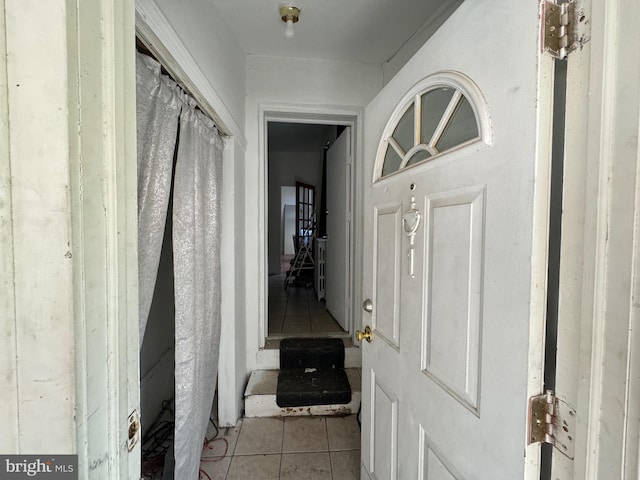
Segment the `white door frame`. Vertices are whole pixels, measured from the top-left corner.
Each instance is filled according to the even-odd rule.
[[[137,169],[135,120],[135,55],[130,40],[134,30],[134,1],[120,0],[116,2],[103,1],[98,5],[78,4],[78,46],[76,96],[69,97],[78,104],[71,116],[78,121],[78,142],[71,147],[72,224],[74,251],[74,301],[76,321],[77,414],[78,422],[78,451],[80,455],[81,477],[137,478],[140,474],[141,435],[139,425],[139,377],[137,229]],[[128,419],[137,422],[137,446],[127,453]],[[84,41],[90,34],[95,40]]]
[[[640,111],[640,55],[636,47],[640,42],[637,24],[640,19],[640,6],[635,0],[578,0],[578,8],[586,20],[579,24],[579,36],[588,40],[569,56],[568,75],[561,264],[560,278],[558,351],[556,393],[577,410],[576,457],[574,462],[559,454],[553,457],[553,477],[595,480],[601,478],[638,478],[639,427],[640,410],[636,402],[640,391],[640,338],[637,326],[640,267],[638,256],[640,249],[640,192],[638,188]]]
[[[337,107],[326,107],[280,104],[260,104],[259,109],[259,167],[260,189],[259,196],[262,200],[259,210],[259,235],[263,238],[259,253],[259,337],[258,368],[266,368],[273,363],[273,356],[263,352],[268,330],[268,300],[267,292],[268,254],[267,248],[268,234],[267,212],[268,202],[268,158],[267,129],[268,123],[272,121],[295,123],[343,125],[351,127],[352,133],[351,146],[353,154],[352,167],[351,209],[353,216],[351,227],[350,265],[351,273],[350,281],[352,294],[349,307],[351,314],[348,324],[349,332],[353,335],[354,325],[360,325],[360,308],[354,308],[361,292],[355,286],[361,284],[361,256],[354,247],[362,242],[362,219],[356,213],[360,211],[362,203],[361,172],[359,167],[362,163],[362,110]]]

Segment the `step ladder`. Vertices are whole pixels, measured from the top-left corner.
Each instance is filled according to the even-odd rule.
[[[315,214],[313,214],[297,239],[296,252],[294,259],[291,261],[289,269],[285,275],[284,285],[285,289],[294,282],[299,282],[306,272],[315,270],[315,264],[312,252],[313,245],[316,238],[316,229]],[[313,282],[313,275],[310,275],[308,280],[304,286],[311,286]]]

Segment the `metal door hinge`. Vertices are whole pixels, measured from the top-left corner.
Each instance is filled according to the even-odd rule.
[[[577,18],[575,0],[565,3],[558,4],[553,0],[543,0],[542,5],[541,20],[542,50],[555,58],[562,59],[566,58],[569,53],[577,48],[577,24],[585,17]]]
[[[128,420],[128,436],[126,444],[127,448],[129,452],[133,451],[140,438],[140,418],[137,408],[129,415]]]
[[[552,390],[546,393],[529,398],[529,421],[528,444],[539,443],[548,443],[553,445],[562,453],[570,459],[574,459],[575,445],[576,411],[565,402],[557,397]]]

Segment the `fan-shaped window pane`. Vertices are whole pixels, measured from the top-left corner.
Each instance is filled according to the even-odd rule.
[[[398,170],[402,161],[401,157],[398,155],[391,145],[388,145],[383,166],[382,176],[384,176],[394,172]]]
[[[436,129],[455,91],[453,88],[442,87],[426,92],[421,98],[422,107],[421,116],[421,143],[429,144]]]
[[[475,116],[471,106],[466,98],[462,97],[454,114],[445,129],[441,137],[435,147],[441,152],[448,150],[468,141],[478,137],[479,134]]]
[[[429,158],[431,155],[428,151],[424,150],[419,150],[413,154],[409,160],[406,166],[410,166],[420,162]]]
[[[429,162],[460,146],[474,145],[476,141],[489,145],[491,140],[491,132],[484,99],[476,85],[468,78],[457,72],[444,72],[426,78],[406,95],[406,102],[398,105],[386,127],[378,151],[375,167],[376,179],[390,175],[402,169],[412,167],[420,163]]]
[[[405,153],[414,146],[414,105],[412,104],[403,115],[393,133],[393,138],[399,145],[403,149]]]

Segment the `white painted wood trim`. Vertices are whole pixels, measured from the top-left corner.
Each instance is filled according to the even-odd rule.
[[[588,131],[590,119],[599,117],[597,105],[589,105],[589,95],[596,96],[602,87],[596,79],[590,79],[593,60],[600,63],[598,50],[602,47],[599,41],[590,41],[570,56],[568,62],[567,84],[572,86],[567,91],[563,200],[562,233],[558,317],[559,323],[557,357],[556,392],[560,397],[577,410],[576,455],[572,461],[559,454],[553,457],[553,475],[569,479],[586,479],[587,444],[589,440],[589,391],[591,387],[591,367],[593,324],[593,303],[595,262],[594,264],[596,208],[591,202],[597,199],[597,193],[594,189],[594,179],[588,180],[590,170],[597,169],[598,160],[588,152],[592,149],[599,151],[600,135],[590,136]],[[592,0],[581,0],[579,6],[588,18],[592,18]],[[589,22],[595,35],[602,23],[599,17]],[[591,37],[592,31],[582,32]],[[596,2],[603,7],[605,2]]]
[[[136,16],[136,29],[139,34],[171,74],[180,80],[213,119],[221,131],[234,137],[243,150],[246,150],[247,142],[244,132],[244,126],[239,126],[224,101],[218,94],[215,88],[200,68],[197,63],[176,32],[153,0],[135,0]]]
[[[455,91],[438,124],[431,138],[427,144],[434,149],[444,132],[446,126],[447,126],[461,99],[462,95],[459,90]],[[479,135],[482,137],[482,130]],[[474,109],[475,112],[475,106]]]
[[[19,416],[17,364],[16,306],[15,302],[14,251],[11,168],[9,115],[8,82],[6,57],[7,59],[5,0],[0,0],[0,107],[0,310],[1,314],[0,325],[0,376],[3,380],[0,390],[0,411],[4,412],[3,433],[0,437],[0,452],[19,452],[20,421]]]
[[[628,452],[628,443],[638,443],[638,424],[629,423],[631,411],[628,403],[630,372],[637,371],[638,365],[633,365],[633,338],[630,333],[635,328],[632,322],[635,299],[632,290],[634,282],[634,234],[638,231],[634,222],[639,212],[632,211],[636,205],[638,166],[640,160],[638,137],[640,112],[640,56],[638,50],[628,48],[640,41],[637,25],[640,20],[640,6],[634,1],[621,0],[616,2],[608,1],[602,19],[604,27],[603,44],[604,54],[602,64],[594,68],[593,74],[602,76],[602,94],[594,100],[602,103],[602,116],[599,123],[588,129],[590,134],[601,138],[600,149],[589,153],[597,153],[599,162],[597,200],[595,268],[595,290],[593,352],[591,367],[592,377],[589,416],[589,442],[587,446],[587,478],[637,478],[637,452]],[[629,453],[636,458],[636,471],[625,471]],[[631,379],[636,390],[638,380]],[[594,1],[594,19],[597,6]]]
[[[531,289],[531,301],[529,313],[529,339],[528,368],[529,372],[527,394],[528,398],[543,392],[544,382],[546,313],[547,307],[547,289],[549,253],[549,235],[551,180],[552,138],[554,110],[553,105],[554,66],[552,57],[540,55],[538,59],[538,82],[537,95],[538,99],[536,129],[535,176],[536,180],[535,185],[533,210]],[[539,444],[525,446],[525,480],[540,480],[540,470],[541,448]],[[528,407],[523,405],[523,410]]]
[[[139,409],[139,379],[137,232],[136,86],[135,80],[134,17],[133,0],[102,0],[98,2],[78,3],[68,16],[79,19],[72,24],[74,35],[70,36],[70,76],[69,105],[71,134],[70,140],[71,214],[74,279],[74,301],[77,390],[76,412],[80,478],[140,478],[140,441],[130,453],[126,446],[129,414]]]
[[[578,6],[587,21],[580,24],[580,36],[589,40],[569,57],[567,127],[563,211],[557,391],[577,410],[576,457],[572,463],[559,454],[554,459],[554,477],[594,480],[605,478],[633,479],[638,477],[638,441],[639,433],[637,396],[640,386],[637,374],[640,368],[638,333],[634,326],[637,319],[637,281],[640,270],[638,259],[640,203],[638,133],[640,129],[640,53],[631,47],[640,41],[637,24],[640,19],[640,6],[635,1],[609,0],[599,2],[580,0]]]
[[[587,189],[587,161],[591,141],[600,141],[596,138],[589,139],[587,131],[590,108],[588,102],[590,91],[596,85],[590,85],[589,76],[593,42],[589,42],[570,55],[567,66],[568,88],[566,92],[566,117],[561,257],[558,314],[559,321],[557,359],[556,392],[565,401],[579,411],[576,436],[576,459],[572,461],[561,455],[553,457],[553,475],[562,478],[580,478],[577,472],[583,471],[586,452],[588,415],[583,404],[580,391],[588,391],[590,383],[589,377],[580,378],[581,363],[589,365],[591,332],[585,327],[589,320],[583,316],[583,306],[591,301],[588,285],[592,283],[591,266],[591,250],[593,235],[585,230],[586,220],[592,213],[585,202]],[[581,0],[579,6],[587,18],[591,17],[591,0]],[[585,31],[581,34],[591,35],[591,31]]]
[[[625,436],[624,440],[625,446],[623,471],[626,478],[637,478],[640,474],[640,403],[638,399],[640,395],[640,328],[634,328],[640,321],[640,304],[638,300],[640,296],[640,152],[638,152],[636,162],[634,216],[633,220],[634,226],[632,253],[633,260],[632,264],[629,315],[629,325],[627,361],[627,369],[625,379],[626,388],[624,401],[626,414],[625,419]],[[640,114],[635,124],[640,126]]]
[[[239,344],[244,345],[246,339],[237,337],[244,335],[244,329],[237,327],[239,323],[236,306],[236,302],[238,298],[237,291],[236,263],[240,255],[245,255],[236,248],[237,200],[235,194],[235,169],[234,160],[235,148],[234,139],[227,139],[223,157],[222,228],[221,261],[222,294],[221,313],[221,323],[217,394],[218,398],[218,416],[219,426],[235,426],[242,415],[241,394],[241,389],[244,385],[238,386],[238,368],[244,368],[244,363],[238,362],[237,348]]]

